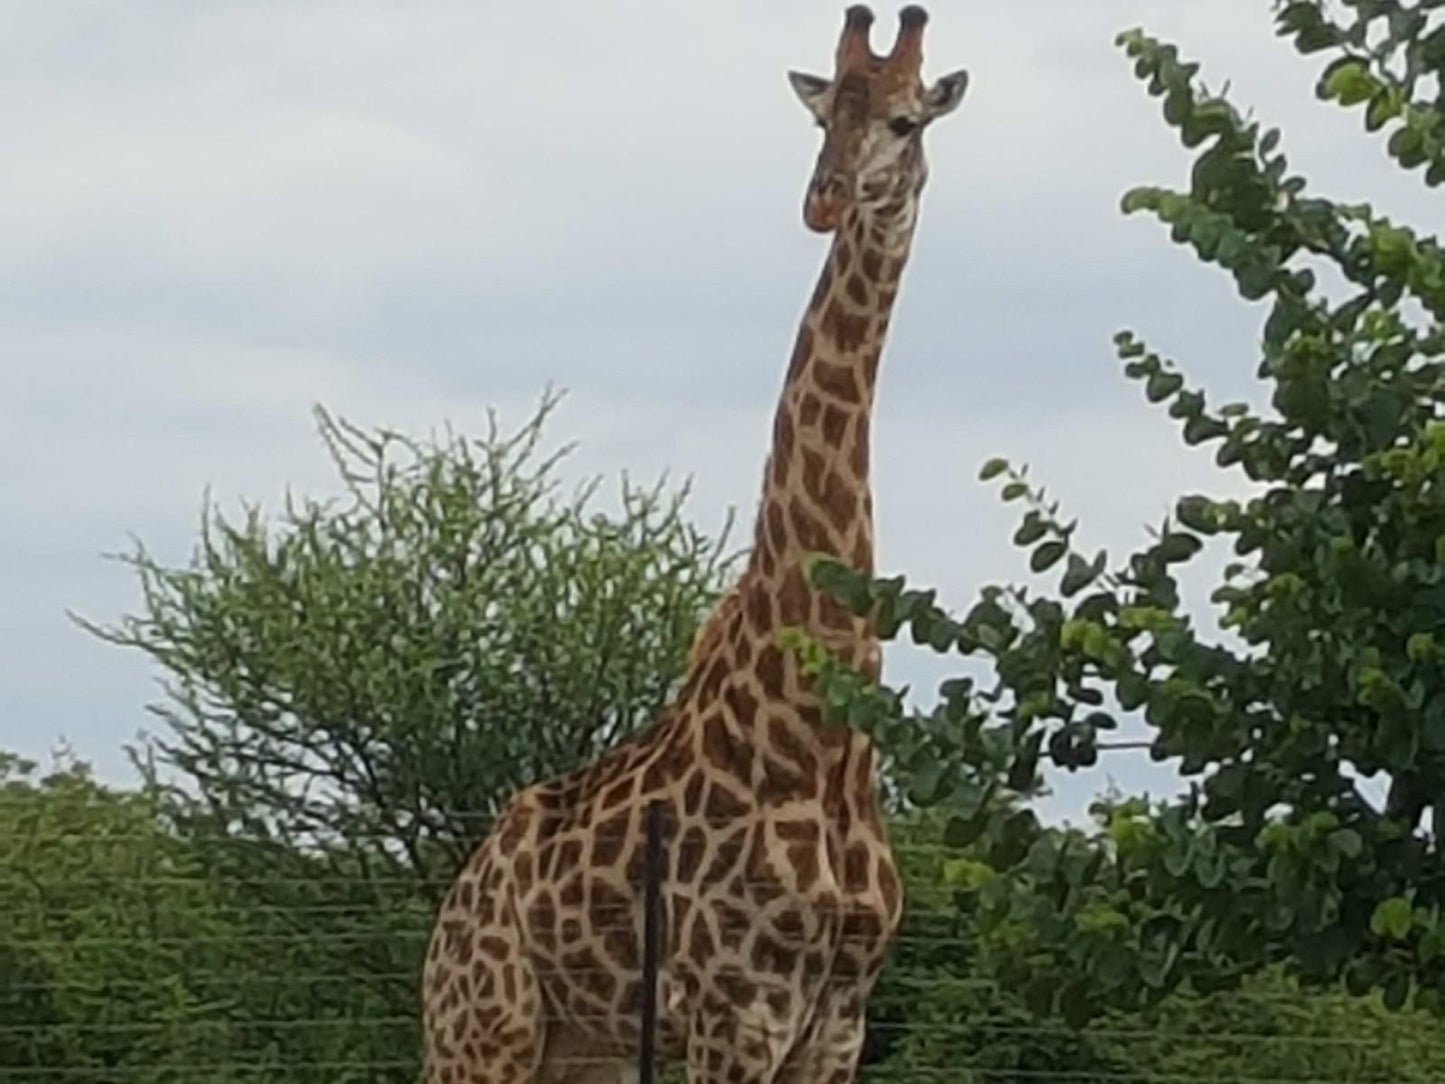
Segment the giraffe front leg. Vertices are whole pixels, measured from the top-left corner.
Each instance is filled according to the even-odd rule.
[[[795,1033],[786,1027],[780,1029],[775,1017],[760,1005],[737,1008],[730,1005],[720,1011],[700,1012],[693,1017],[686,1050],[688,1084],[771,1084],[778,1075]]]
[[[480,894],[476,886],[485,882],[489,868],[483,860],[474,874],[464,872],[439,911],[423,970],[424,1078],[427,1084],[536,1084],[547,1040],[547,1024],[540,986],[532,963],[523,950],[515,915],[509,907],[494,907],[490,896]]]
[[[825,991],[805,1037],[790,1053],[777,1079],[777,1084],[849,1084],[854,1079],[864,1043],[866,1027],[863,992],[854,988]]]

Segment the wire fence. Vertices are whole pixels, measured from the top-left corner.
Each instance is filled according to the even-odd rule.
[[[413,1082],[421,1079],[423,958],[433,929],[435,891],[452,880],[396,862],[362,869],[351,852],[285,854],[284,844],[239,836],[207,837],[200,857],[145,829],[105,832],[12,819],[10,838],[0,838],[0,1081],[227,1082]],[[860,1073],[862,1084],[947,1081],[964,1084],[1438,1084],[1445,1080],[1445,1038],[1434,1021],[1333,994],[1306,993],[1276,975],[1225,997],[1183,997],[1148,1015],[1103,1015],[1081,1030],[1030,1014],[1018,992],[1002,987],[978,969],[976,937],[930,873],[956,852],[932,842],[895,845],[908,885],[909,909],[872,999]],[[625,1056],[642,1083],[677,1080],[678,1066],[654,1053],[665,1044],[655,1029],[657,976],[668,960],[666,885],[691,844],[659,815],[649,820],[649,844],[640,862],[644,907],[592,932],[635,935],[644,972],[635,1040]],[[358,833],[352,846],[381,846],[386,832]],[[573,1058],[556,1069],[564,1075],[602,1066]],[[604,1023],[573,1010],[565,1017],[573,1026]],[[588,967],[565,968],[568,982],[586,980]],[[596,828],[590,842],[607,845],[606,828]]]

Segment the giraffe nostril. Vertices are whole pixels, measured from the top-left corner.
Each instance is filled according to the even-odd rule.
[[[832,204],[842,198],[845,188],[842,177],[835,173],[814,176],[809,189],[809,195],[813,199]]]
[[[836,227],[839,213],[839,201],[835,196],[819,190],[818,186],[811,186],[804,204],[804,222],[810,229],[820,232],[828,232]]]

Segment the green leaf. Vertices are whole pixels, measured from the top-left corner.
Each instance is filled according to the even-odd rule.
[[[1193,530],[1211,534],[1217,529],[1216,515],[1214,502],[1207,497],[1192,495],[1178,499],[1176,503],[1176,516],[1183,525]]]
[[[1407,168],[1413,168],[1425,160],[1424,135],[1414,128],[1402,127],[1395,131],[1387,143],[1388,152]]]
[[[1009,465],[1006,459],[999,457],[988,459],[981,469],[979,475],[980,480],[987,481],[992,479],[1005,472]]]
[[[975,891],[994,880],[997,876],[992,869],[983,862],[966,858],[953,858],[944,862],[942,870],[942,878],[945,884],[960,887],[966,890]]]
[[[1437,652],[1433,634],[1426,632],[1413,633],[1408,639],[1406,646],[1406,656],[1413,662],[1423,662],[1435,656]]]
[[[1349,859],[1358,859],[1363,851],[1363,841],[1357,832],[1349,828],[1341,828],[1330,835],[1330,843],[1340,854]]]
[[[950,847],[961,848],[969,846],[980,838],[988,825],[988,819],[981,811],[969,817],[957,816],[950,817],[945,825],[943,836],[945,844]]]
[[[1068,548],[1064,542],[1054,540],[1043,543],[1034,550],[1030,559],[1030,569],[1037,573],[1045,571],[1052,566],[1066,554]]]
[[[1122,674],[1118,680],[1115,694],[1122,708],[1127,711],[1134,711],[1146,702],[1149,692],[1149,684],[1146,678],[1132,670]]]
[[[1374,94],[1366,111],[1365,125],[1368,131],[1376,131],[1386,123],[1400,114],[1402,105],[1402,97],[1394,87],[1383,87]]]
[[[1202,549],[1202,542],[1195,536],[1180,532],[1172,532],[1160,540],[1156,548],[1159,558],[1167,564],[1178,563],[1189,560]]]
[[[1187,444],[1194,445],[1217,439],[1226,435],[1229,431],[1228,426],[1218,419],[1201,414],[1189,419],[1184,428],[1183,433],[1184,439]]]
[[[1028,546],[1038,541],[1046,532],[1046,525],[1037,511],[1029,511],[1024,520],[1013,536],[1013,542],[1020,546]]]
[[[948,764],[942,760],[934,759],[923,765],[921,769],[913,774],[909,791],[909,799],[916,805],[926,808],[935,804],[945,796],[945,783],[948,772]]]
[[[1040,756],[1040,751],[1044,736],[1043,731],[1037,731],[1028,737],[1016,755],[1007,775],[1007,786],[1012,790],[1020,792],[1028,790],[1034,785]]]
[[[1146,396],[1149,401],[1157,403],[1175,394],[1183,385],[1183,377],[1178,373],[1163,371],[1159,371],[1150,376],[1146,383]]]
[[[1421,742],[1426,748],[1436,751],[1445,751],[1445,698],[1437,695],[1429,698],[1424,708],[1421,726]]]
[[[1091,984],[1084,980],[1076,980],[1065,987],[1060,996],[1060,1009],[1066,1024],[1075,1029],[1081,1029],[1093,1019],[1097,1012],[1092,995]]]
[[[1398,1011],[1404,1007],[1408,1000],[1411,985],[1410,976],[1406,971],[1395,971],[1386,981],[1382,990],[1382,1000],[1385,1007],[1392,1011]]]
[[[1121,199],[1120,207],[1122,212],[1127,215],[1142,210],[1147,210],[1157,206],[1160,190],[1154,187],[1142,186],[1128,190]]]
[[[1365,60],[1347,57],[1330,64],[1320,82],[1319,89],[1320,96],[1325,99],[1336,98],[1346,106],[1368,99],[1375,93],[1379,86],[1370,75]]]
[[[1377,936],[1398,940],[1403,940],[1408,936],[1413,924],[1412,908],[1407,900],[1401,897],[1393,897],[1380,902],[1375,909],[1370,920],[1370,931]]]
[[[1060,592],[1065,597],[1071,597],[1095,580],[1098,574],[1091,563],[1076,554],[1070,554],[1068,560],[1066,571],[1060,585]]]

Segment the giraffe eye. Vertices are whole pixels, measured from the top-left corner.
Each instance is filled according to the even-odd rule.
[[[905,137],[913,133],[918,127],[918,123],[909,117],[899,116],[891,119],[888,123],[889,130],[899,137]]]

